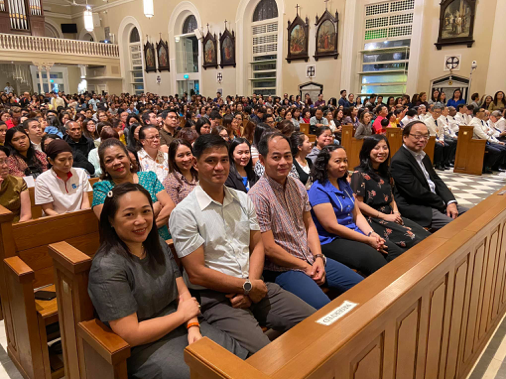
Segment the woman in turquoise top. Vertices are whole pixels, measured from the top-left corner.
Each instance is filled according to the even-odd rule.
[[[105,141],[100,145],[98,152],[100,160],[100,164],[102,171],[101,180],[93,185],[93,197],[92,208],[99,219],[106,196],[112,189],[116,185],[127,182],[139,184],[147,190],[151,196],[159,234],[164,240],[171,238],[168,228],[168,221],[171,211],[174,209],[175,205],[154,172],[149,171],[136,173],[132,172],[131,168],[131,164],[128,152],[125,147],[119,140],[113,138]]]

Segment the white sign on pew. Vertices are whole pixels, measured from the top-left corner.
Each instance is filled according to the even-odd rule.
[[[344,301],[342,304],[323,317],[316,321],[318,323],[327,326],[329,326],[344,316],[359,304],[348,301]]]

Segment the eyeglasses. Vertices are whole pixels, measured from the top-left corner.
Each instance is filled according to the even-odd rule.
[[[160,139],[160,135],[154,135],[156,136],[151,136],[147,138],[145,138],[145,140],[149,140],[149,141],[157,139],[158,140]]]
[[[415,138],[415,140],[423,140],[421,139],[428,140],[430,137],[430,135],[426,134],[425,135],[413,134],[408,134],[411,136]]]

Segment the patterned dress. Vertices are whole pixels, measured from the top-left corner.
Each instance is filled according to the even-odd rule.
[[[393,200],[392,185],[385,179],[379,177],[379,181],[363,171],[360,167],[352,174],[351,181],[351,186],[355,194],[363,198],[364,203],[384,214],[392,214],[393,210],[390,205]],[[375,217],[365,217],[375,232],[382,237],[393,242],[397,245],[403,248],[410,248],[422,240],[430,235],[430,233],[413,221],[403,217],[404,226],[395,222],[383,220]]]
[[[164,188],[157,178],[156,174],[151,171],[145,172],[137,172],[138,179],[138,183],[148,191],[151,197],[153,203],[158,202],[156,194],[164,190]],[[106,180],[96,182],[93,186],[93,198],[92,207],[103,204],[108,193],[115,185],[114,181]],[[159,236],[166,240],[171,238],[167,225],[165,225],[158,229]]]

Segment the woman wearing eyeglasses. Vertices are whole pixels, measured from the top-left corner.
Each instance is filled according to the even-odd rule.
[[[160,150],[160,135],[158,129],[152,125],[142,126],[139,132],[139,139],[142,146],[138,153],[140,167],[142,168],[142,171],[154,171],[159,181],[163,183],[169,173],[168,160],[168,154]]]

